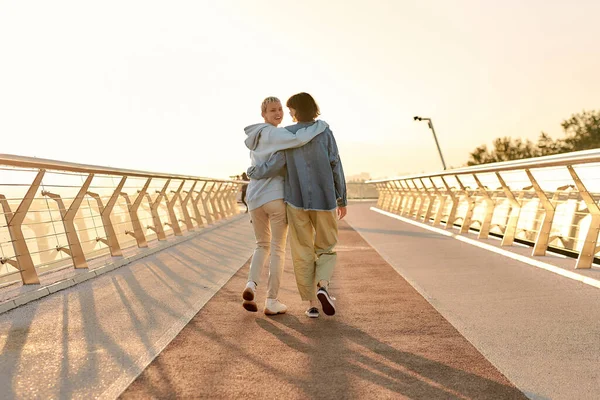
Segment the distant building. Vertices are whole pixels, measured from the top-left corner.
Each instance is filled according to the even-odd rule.
[[[363,182],[371,179],[371,175],[369,173],[363,172],[362,173],[350,176],[346,178],[346,181],[349,182]]]

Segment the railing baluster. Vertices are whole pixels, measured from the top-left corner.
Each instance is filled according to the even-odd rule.
[[[150,208],[154,226],[147,226],[147,229],[151,229],[156,233],[158,240],[166,240],[166,236],[160,217],[158,210],[163,197],[164,197],[167,189],[170,183],[171,179],[167,179],[167,180],[161,191],[156,190],[157,196],[153,201],[149,193],[146,194],[146,195]]]
[[[223,194],[221,199],[223,206],[224,211],[225,209],[225,215],[228,217],[233,215],[233,210],[229,201],[229,197],[231,192],[231,185],[228,183],[224,183],[224,187]]]
[[[394,200],[391,207],[390,212],[392,212],[398,214],[400,211],[402,203],[404,196],[404,190],[403,188],[398,181],[394,181],[392,182],[393,186],[393,196]]]
[[[182,236],[182,232],[180,227],[179,222],[175,213],[174,206],[176,202],[180,197],[181,191],[186,181],[183,179],[177,190],[172,192],[173,194],[170,200],[165,192],[164,196],[166,201],[168,212],[169,217],[169,221],[168,225],[172,228],[175,236]]]
[[[19,270],[22,282],[27,285],[40,283],[34,264],[22,231],[22,226],[30,207],[40,186],[45,173],[45,169],[40,169],[15,212],[12,213],[10,206],[4,195],[0,195],[0,202],[2,205],[16,260],[13,264],[9,263]]]
[[[476,174],[473,174],[474,179],[476,182],[483,196],[486,203],[486,209],[485,214],[483,219],[478,237],[480,239],[486,239],[489,237],[489,233],[493,216],[495,205],[494,201],[489,194],[486,188],[479,179]]]
[[[419,188],[416,183],[414,179],[411,179],[411,181],[415,187],[415,188],[418,192],[419,200],[419,207],[415,216],[417,220],[420,220],[423,214],[424,204],[425,206],[426,189]]]
[[[503,238],[501,242],[501,246],[511,246],[514,242],[515,237],[519,218],[521,209],[521,204],[515,197],[511,190],[505,182],[499,172],[495,173],[502,188],[506,196],[509,200],[511,207],[507,223],[504,229]]]
[[[194,181],[189,191],[182,191],[182,193],[186,193],[186,197],[182,199],[181,195],[179,195],[180,202],[183,215],[184,218],[182,222],[184,222],[186,226],[187,231],[194,231],[194,227],[192,222],[192,218],[190,217],[188,208],[188,204],[194,192],[194,189],[198,181]]]
[[[408,186],[407,182],[403,180],[404,181],[399,181],[402,186],[405,196],[404,194],[404,199],[402,203],[400,216],[401,215],[409,215],[409,211],[413,201],[413,194],[412,189]]]
[[[431,217],[431,215],[434,203],[434,198],[432,194],[431,195],[431,190],[426,186],[422,178],[418,178],[422,186],[425,191],[428,202],[427,208],[425,212],[425,214],[423,218],[423,222],[428,223]]]
[[[215,194],[211,193],[212,195],[210,199],[214,214],[217,216],[218,220],[225,218],[224,212],[223,211],[219,202],[220,199],[221,191],[223,184],[222,182],[218,182],[218,187],[216,181],[214,186],[213,184],[214,193]]]
[[[122,256],[123,254],[118,241],[110,216],[127,178],[125,175],[120,181],[106,205],[104,206],[100,196],[98,194],[88,191],[87,194],[96,200],[100,211],[101,218],[106,236],[106,239],[98,238],[95,240],[101,241],[107,245],[112,257]]]
[[[121,196],[125,198],[127,204],[131,222],[132,224],[133,232],[128,231],[124,232],[132,236],[136,239],[137,244],[139,248],[147,248],[148,246],[144,230],[139,219],[138,210],[143,200],[146,196],[148,188],[151,182],[152,178],[148,178],[142,189],[140,190],[136,199],[133,204],[130,201],[129,197],[127,193],[121,193]]]
[[[463,184],[461,180],[459,179],[458,175],[454,175],[459,185],[461,190],[462,190],[467,201],[467,208],[459,233],[468,233],[472,222],[472,218],[475,206],[475,200],[474,196],[470,195],[467,188]]]
[[[237,194],[239,193],[240,189],[240,184],[232,183],[231,186],[229,198],[229,202],[232,214],[232,216],[237,215],[239,212],[239,208],[237,202]]]
[[[441,193],[432,178],[430,177],[429,179],[433,186],[435,192],[438,199],[438,208],[432,225],[434,226],[438,226],[440,225],[447,198],[447,196]]]
[[[567,168],[572,177],[580,195],[586,204],[591,215],[591,220],[586,235],[585,241],[579,255],[576,266],[577,269],[590,269],[595,255],[598,251],[597,244],[598,236],[600,229],[600,209],[590,194],[572,166],[567,166]]]
[[[197,203],[201,200],[203,209],[205,216],[203,217],[207,220],[206,224],[211,224],[213,221],[208,208],[208,205],[204,197],[205,189],[209,181],[204,181],[202,188],[198,191],[196,191],[197,195],[196,199],[193,202],[195,217],[197,223],[199,227],[203,227],[204,223],[202,219],[202,214],[201,214]]]
[[[69,248],[67,249],[63,247],[57,246],[57,251],[62,251],[70,255],[73,261],[74,268],[79,269],[87,269],[88,265],[74,224],[74,219],[83,199],[87,192],[93,178],[95,174],[89,174],[69,208],[68,211],[66,208],[60,195],[46,191],[42,191],[42,195],[50,198],[58,204],[68,243]]]
[[[445,225],[445,229],[449,229],[453,227],[456,216],[457,209],[458,205],[458,200],[452,191],[451,187],[448,184],[444,177],[440,177],[446,189],[446,193],[450,199],[452,203],[452,205]]]
[[[382,188],[383,184],[381,183],[376,183],[375,185],[378,192],[377,208],[382,209],[383,202],[384,196]]]
[[[532,255],[537,256],[545,256],[549,243],[549,239],[551,231],[553,220],[555,213],[555,208],[546,195],[529,169],[524,169],[545,211],[544,218],[536,239],[534,249]]]
[[[383,210],[390,211],[391,209],[391,203],[393,195],[391,189],[391,184],[390,182],[386,182],[383,187],[384,193],[384,199],[382,207]]]

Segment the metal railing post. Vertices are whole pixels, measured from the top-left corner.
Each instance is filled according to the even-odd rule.
[[[445,205],[447,198],[448,197],[441,193],[432,178],[430,177],[429,179],[433,186],[435,192],[438,199],[438,203],[439,203],[437,212],[432,225],[434,226],[438,226],[441,222]]]
[[[229,209],[231,210],[231,216],[237,215],[239,212],[239,208],[237,204],[237,195],[240,189],[241,185],[237,183],[231,183],[230,193],[229,194],[227,198],[228,202]]]
[[[405,199],[402,205],[402,209],[400,215],[410,216],[412,212],[412,209],[414,201],[414,197],[412,189],[405,180],[404,180],[399,181],[399,182],[406,194]]]
[[[151,196],[147,192],[146,197],[150,206],[150,208],[154,226],[148,226],[145,228],[153,230],[156,234],[158,240],[166,240],[166,236],[158,211],[158,209],[163,198],[170,183],[171,179],[167,179],[167,180],[161,191],[156,190],[157,195],[156,199],[152,200]]]
[[[125,231],[125,234],[132,236],[136,239],[137,244],[139,248],[147,248],[148,246],[144,230],[141,225],[138,215],[138,210],[143,200],[146,196],[148,188],[152,179],[153,178],[148,178],[142,189],[138,191],[138,196],[132,204],[127,193],[122,192],[121,196],[125,198],[127,204],[133,231]]]
[[[182,191],[182,193],[186,193],[185,198],[182,198],[180,193],[179,197],[182,210],[183,216],[184,217],[182,221],[186,226],[187,231],[194,231],[194,227],[192,222],[192,218],[190,217],[188,208],[188,204],[194,192],[194,189],[198,181],[194,181],[189,191]]]
[[[87,192],[93,178],[95,174],[89,174],[69,208],[68,210],[66,209],[63,201],[60,195],[46,191],[42,191],[42,195],[50,198],[55,201],[58,205],[65,231],[68,243],[68,249],[61,246],[57,246],[57,251],[63,251],[72,257],[74,269],[84,269],[88,268],[87,262],[74,223],[74,219],[83,199]]]
[[[40,282],[22,231],[22,226],[30,207],[40,186],[45,173],[45,169],[40,169],[37,174],[16,211],[12,213],[10,206],[4,195],[0,195],[0,202],[3,208],[4,213],[15,256],[14,264],[9,259],[1,263],[7,262],[19,270],[22,282],[26,285],[39,284]]]
[[[393,191],[394,195],[393,196],[393,200],[392,205],[389,211],[397,214],[399,211],[403,198],[403,188],[399,185],[398,181],[392,181]]]
[[[204,183],[199,191],[194,192],[197,193],[197,197],[193,201],[194,211],[196,222],[199,227],[203,227],[204,223],[198,206],[198,202],[202,200],[202,205],[205,216],[204,217],[209,225],[212,223],[212,218],[208,209],[208,205],[207,205],[203,195],[206,187],[209,181],[204,181]]]
[[[453,227],[454,222],[456,215],[458,204],[458,200],[452,191],[452,190],[442,175],[441,179],[446,189],[446,193],[450,199],[452,204],[445,226],[445,230]]]
[[[486,188],[479,179],[476,174],[473,174],[474,179],[476,182],[483,196],[486,203],[486,209],[478,237],[480,239],[487,239],[489,236],[489,232],[491,227],[491,223],[493,216],[495,206],[495,202],[489,194]]]
[[[580,195],[586,204],[591,215],[591,219],[590,224],[586,233],[586,237],[578,258],[576,266],[577,269],[587,269],[591,268],[595,254],[599,252],[600,248],[597,246],[598,236],[600,229],[600,209],[596,202],[590,194],[572,166],[567,166],[567,168],[572,177]]]
[[[378,195],[377,208],[382,209],[383,202],[384,196],[383,187],[383,183],[376,183],[375,185],[378,192]]]
[[[87,194],[96,200],[100,213],[106,237],[105,239],[101,238],[96,238],[96,240],[105,243],[109,249],[111,256],[115,257],[122,256],[123,254],[118,241],[110,216],[111,213],[121,192],[127,178],[126,176],[123,176],[110,198],[105,207],[99,194],[88,191]]]
[[[544,218],[536,239],[532,256],[545,256],[549,243],[549,239],[551,231],[553,219],[555,214],[555,208],[546,195],[529,169],[524,169],[545,211]]]
[[[472,218],[476,202],[474,198],[469,193],[467,188],[463,184],[457,175],[454,175],[460,187],[464,194],[468,204],[459,233],[468,233],[472,222]]]
[[[384,191],[385,189],[385,199],[383,203],[383,209],[387,211],[391,211],[391,207],[393,198],[393,193],[391,185],[391,183],[386,181]]]
[[[222,197],[222,201],[224,206],[225,212],[227,217],[233,216],[233,208],[232,208],[230,199],[232,191],[232,184],[228,183],[225,183],[225,187],[224,192]]]
[[[215,220],[220,220],[225,217],[222,215],[221,211],[218,206],[218,198],[222,184],[221,182],[217,187],[217,182],[214,182],[210,192],[209,193],[209,197],[208,199],[210,203],[212,211],[213,211],[213,216],[217,219]]]
[[[501,246],[511,246],[514,242],[515,237],[519,218],[521,209],[521,204],[515,197],[511,190],[505,182],[499,172],[495,173],[502,188],[506,196],[509,200],[511,206],[507,223],[504,229],[503,237],[501,242]]]
[[[173,195],[170,200],[165,192],[164,196],[166,201],[168,212],[169,218],[169,222],[170,223],[166,224],[172,228],[175,236],[181,236],[183,234],[179,225],[179,222],[174,209],[175,204],[178,199],[180,199],[180,194],[186,181],[183,179],[181,183],[176,191],[172,191]]]
[[[423,213],[424,206],[425,204],[426,190],[423,186],[423,189],[418,187],[418,185],[416,184],[414,179],[410,179],[415,188],[418,192],[419,200],[419,207],[417,211],[415,216],[417,220],[420,220]]]
[[[422,186],[425,191],[428,201],[427,210],[426,208],[425,214],[423,218],[423,222],[429,222],[434,202],[434,198],[431,193],[430,189],[426,187],[424,183],[422,178],[418,178]]]

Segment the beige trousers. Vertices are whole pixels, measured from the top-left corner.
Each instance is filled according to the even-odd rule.
[[[267,298],[273,299],[277,298],[284,269],[287,229],[286,206],[282,199],[278,199],[267,203],[260,207],[250,212],[256,240],[256,247],[251,262],[248,280],[253,281],[258,285],[260,281],[262,268],[270,254],[270,263],[269,276],[267,286]]]
[[[337,255],[334,248],[338,240],[338,224],[336,211],[320,211],[297,209],[287,204],[287,213],[290,230],[291,249],[297,286],[303,301],[317,300],[316,293],[316,284],[322,280],[330,281],[336,263]]]

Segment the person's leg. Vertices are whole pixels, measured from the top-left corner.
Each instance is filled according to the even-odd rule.
[[[268,216],[264,209],[264,205],[251,211],[251,218],[256,240],[256,247],[251,261],[248,279],[248,283],[243,293],[244,302],[242,306],[249,311],[257,311],[257,307],[254,298],[256,286],[259,284],[262,267],[265,263],[270,253],[270,242],[271,234]]]
[[[317,292],[317,296],[326,315],[335,315],[335,307],[331,298],[328,292],[328,286],[336,264],[337,255],[334,249],[338,240],[338,225],[337,216],[335,211],[312,211],[311,218],[315,227],[315,250],[316,256],[315,279],[319,288]]]
[[[264,313],[270,315],[285,313],[288,308],[278,300],[278,294],[284,269],[285,257],[285,251],[288,228],[287,222],[286,207],[284,201],[280,199],[265,204],[265,210],[269,217],[272,235],[271,240],[270,268],[269,272],[267,297]]]
[[[246,211],[244,212],[248,213],[248,205],[246,201],[247,187],[249,185],[244,185],[242,188],[241,195],[241,199],[242,203],[246,206]]]
[[[314,230],[309,217],[309,212],[301,209],[297,209],[288,205],[287,212],[290,235],[290,239],[292,256],[296,281],[299,293],[303,301],[308,301],[310,309],[316,305],[315,274]]]

